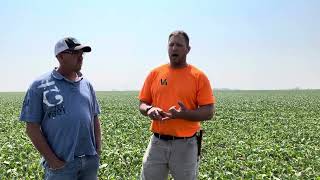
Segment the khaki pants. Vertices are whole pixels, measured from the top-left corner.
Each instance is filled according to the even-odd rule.
[[[141,175],[141,180],[167,180],[169,171],[175,180],[193,180],[197,179],[198,164],[197,159],[197,142],[196,137],[185,139],[169,140],[167,141],[159,139],[154,136],[152,136],[147,149],[144,156],[143,161],[143,165]]]

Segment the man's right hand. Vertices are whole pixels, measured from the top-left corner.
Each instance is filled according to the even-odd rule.
[[[66,163],[65,162],[60,160],[61,159],[56,159],[54,160],[49,162],[48,160],[48,167],[53,170],[58,170],[64,168]]]
[[[152,107],[149,111],[148,109],[147,115],[153,120],[166,120],[170,119],[170,118],[166,112],[165,112],[160,108],[156,107]]]
[[[26,128],[26,132],[35,147],[46,160],[48,164],[48,167],[54,170],[60,169],[64,167],[65,166],[65,162],[60,160],[55,154],[52,150],[48,144],[46,139],[43,135],[41,129],[40,124],[38,123],[27,122]]]

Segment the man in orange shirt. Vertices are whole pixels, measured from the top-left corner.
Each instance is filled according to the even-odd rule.
[[[141,179],[152,180],[160,180],[167,179],[169,170],[175,180],[181,180],[196,179],[198,166],[197,157],[197,142],[195,134],[200,128],[200,121],[210,120],[214,114],[214,107],[215,99],[209,80],[203,72],[186,62],[186,57],[190,50],[188,35],[182,31],[174,31],[169,35],[168,46],[168,52],[170,60],[170,64],[165,64],[152,70],[147,77],[142,88],[139,95],[140,103],[139,109],[142,114],[149,117],[152,121],[151,126],[151,130],[153,134],[143,159],[143,165],[141,175]]]

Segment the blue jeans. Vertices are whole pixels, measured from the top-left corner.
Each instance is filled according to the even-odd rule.
[[[74,161],[68,162],[67,162],[63,168],[57,170],[53,170],[49,168],[47,163],[45,162],[44,161],[43,165],[45,169],[45,175],[44,179],[47,180],[96,180],[97,178],[98,171],[100,162],[99,161],[99,156],[97,155],[90,155],[92,156],[75,157]]]

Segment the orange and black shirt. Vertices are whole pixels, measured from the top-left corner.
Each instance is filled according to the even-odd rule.
[[[179,69],[174,69],[170,67],[170,64],[166,64],[152,70],[147,77],[139,94],[139,100],[150,104],[153,106],[158,107],[167,112],[170,107],[175,106],[179,109],[178,101],[183,102],[188,109],[194,110],[203,105],[214,104],[215,102],[215,98],[207,76],[202,71],[191,65],[187,65],[186,67]],[[191,136],[200,129],[200,122],[194,122],[182,119],[169,119],[171,120],[157,121],[152,121],[151,126],[151,131],[156,133],[181,137],[186,137]]]

